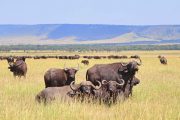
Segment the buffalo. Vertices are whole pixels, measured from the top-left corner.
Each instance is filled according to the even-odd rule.
[[[79,84],[75,85],[74,84],[74,80],[70,85],[71,89],[75,91],[80,90],[81,92],[81,94],[85,94],[90,95],[91,94],[93,90],[97,90],[101,88],[101,83],[98,81],[97,81],[99,85],[97,86],[96,86],[90,81],[84,81]]]
[[[88,81],[84,81],[79,84],[75,85],[73,80],[70,85],[68,85],[60,87],[50,87],[46,88],[36,95],[35,100],[40,103],[43,102],[46,104],[47,103],[52,101],[53,100],[59,99],[64,101],[69,102],[75,99],[78,99],[82,101],[83,99],[80,98],[84,98],[86,94],[89,95],[94,89],[97,90],[101,88],[101,84],[100,81],[98,86],[93,85],[92,82]],[[88,91],[89,90],[91,91]]]
[[[123,87],[124,83],[124,79],[123,82],[122,84],[121,82],[121,84],[115,81],[109,80],[111,81],[103,80],[102,81],[102,87],[98,90],[94,90],[93,93],[95,99],[100,101],[101,103],[101,101],[105,103],[110,105],[111,103],[115,103],[117,100],[117,98],[120,93],[121,87]]]
[[[81,57],[79,55],[75,55],[73,56],[60,56],[57,58],[62,59],[71,59],[69,60],[79,59]]]
[[[94,59],[101,59],[101,56],[93,56]]]
[[[5,60],[9,57],[4,56],[0,56],[0,60]]]
[[[96,81],[108,80],[107,81],[111,80],[119,82],[121,82],[122,75],[127,75],[129,79],[130,76],[132,79],[135,74],[137,70],[138,72],[138,66],[141,65],[141,60],[140,58],[140,63],[136,61],[132,61],[128,63],[120,63],[122,62],[117,63],[105,64],[97,64],[88,69],[86,73],[86,80],[89,81],[93,82],[95,84]]]
[[[75,81],[75,75],[78,70],[79,70],[79,66],[78,64],[78,68],[66,68],[62,69],[56,68],[52,68],[47,71],[44,76],[45,87],[47,88],[48,87],[60,87],[66,85],[71,85],[69,84],[73,81]]]
[[[16,61],[14,63],[14,58],[12,57],[8,57],[7,60],[9,65],[8,69],[10,69],[11,73],[12,71],[15,78],[16,76],[20,77],[24,76],[26,78],[27,69],[27,65],[25,61],[25,57],[18,57]]]
[[[140,56],[138,55],[132,55],[130,58],[140,59]]]
[[[81,63],[83,63],[85,65],[89,65],[89,61],[87,60],[82,60]]]
[[[159,55],[161,56],[158,56],[159,59],[161,64],[167,65],[167,61],[166,57]]]
[[[122,56],[115,55],[111,55],[106,58],[111,59],[122,59],[125,58],[123,59],[127,58],[128,58],[128,57],[124,55]]]
[[[97,64],[99,65],[95,65],[87,70],[86,76],[86,80],[89,81],[94,82],[92,83],[96,84],[96,81],[100,81],[100,82],[105,79],[105,80],[110,81],[110,80],[117,81],[119,83],[123,82],[122,81],[122,80],[119,76],[118,72],[117,72],[109,67],[105,66],[107,65],[103,65]]]
[[[92,91],[94,92],[92,93],[95,99],[101,101],[99,102],[104,102],[106,104],[110,105],[111,103],[115,103],[119,100],[123,100],[131,95],[132,97],[132,93],[133,87],[140,83],[140,80],[138,78],[134,77],[131,83],[127,83],[126,88],[125,86],[125,91],[122,91],[123,85],[124,87],[125,82],[124,82],[120,84],[118,82],[110,80],[111,81],[102,80],[102,87],[100,89]]]

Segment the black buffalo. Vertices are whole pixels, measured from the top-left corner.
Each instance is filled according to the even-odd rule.
[[[89,98],[85,100],[89,100],[92,101],[101,102],[99,103],[103,102],[107,104],[111,103],[110,102],[114,103],[117,99],[118,94],[119,92],[119,88],[121,88],[124,84],[124,82],[122,83],[121,84],[115,81],[111,81],[110,79],[110,81],[102,80],[102,87],[101,85],[100,87],[101,83],[98,81],[96,82],[100,85],[96,86],[91,83],[93,82],[87,81],[85,81],[78,85],[72,86],[71,84],[71,89],[73,89],[75,91],[80,90],[82,100],[84,100],[84,98]]]
[[[119,84],[120,82],[121,84],[122,80],[119,75],[118,72],[117,72],[111,68],[105,65],[103,65],[97,64],[99,65],[94,65],[94,66],[87,70],[86,76],[86,80],[89,81],[94,82],[92,83],[96,84],[96,81],[100,81],[100,82],[105,79],[105,80],[110,81],[110,80],[117,81]]]
[[[138,55],[134,55],[129,58],[141,59],[140,58],[140,56]]]
[[[111,81],[110,79],[110,81],[102,80],[102,87],[100,89],[96,90],[95,90],[92,92],[93,96],[94,99],[95,97],[95,100],[99,100],[100,102],[104,102],[104,103],[109,105],[113,103],[116,103],[117,101],[121,101],[130,96],[131,95],[132,97],[132,93],[133,87],[140,83],[140,80],[138,78],[134,77],[131,83],[127,83],[126,88],[125,86],[125,91],[122,91],[123,85],[126,83],[119,84],[119,83],[115,81]]]
[[[122,78],[122,75],[126,75],[127,78],[133,78],[133,77],[138,69],[139,69],[138,66],[141,65],[141,59],[139,64],[137,61],[132,61],[128,63],[120,63],[122,62],[117,63],[107,64],[97,64],[87,70],[86,75],[86,80],[89,81],[93,82],[95,85],[96,81],[100,81],[105,80],[109,81],[111,80],[116,81],[120,83]]]
[[[161,64],[167,65],[167,61],[166,57],[162,56],[158,56],[159,59]]]
[[[120,88],[123,87],[124,83],[124,80],[121,84],[115,81],[109,80],[111,81],[103,80],[102,81],[102,86],[99,90],[95,90],[93,91],[93,95],[95,99],[96,100],[100,100],[98,101],[103,102],[107,104],[115,103],[117,100],[117,98],[120,93]]]
[[[47,88],[48,87],[58,87],[66,85],[71,85],[69,84],[73,81],[75,81],[75,75],[79,68],[79,66],[76,70],[76,68],[66,68],[62,69],[56,68],[52,68],[47,71],[44,76],[45,87]]]
[[[22,76],[26,77],[27,69],[27,65],[25,61],[25,57],[18,57],[16,61],[14,63],[14,58],[12,57],[11,57],[7,58],[7,60],[9,65],[8,69],[9,68],[11,72],[13,72],[14,77],[19,76],[17,77],[22,77]]]
[[[89,65],[89,61],[87,60],[82,60],[81,63],[83,63],[85,65]]]

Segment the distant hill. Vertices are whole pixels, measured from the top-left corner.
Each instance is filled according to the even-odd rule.
[[[0,45],[4,45],[31,44],[41,44],[39,45],[48,44],[94,44],[111,43],[132,44],[176,44],[180,43],[180,25],[166,25],[144,26],[137,26],[115,25],[97,25],[69,24],[44,24],[40,25],[0,25]]]

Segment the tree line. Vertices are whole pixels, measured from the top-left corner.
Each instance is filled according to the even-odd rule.
[[[137,50],[180,50],[180,44],[172,45],[127,45],[126,47],[126,45],[112,44],[92,44],[90,45],[0,45],[0,51],[4,51],[19,50],[55,50],[72,51],[80,51],[78,52],[85,51],[120,51]]]

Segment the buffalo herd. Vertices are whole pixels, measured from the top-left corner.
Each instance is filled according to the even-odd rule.
[[[48,103],[56,99],[60,99],[61,100],[70,102],[76,100],[84,101],[86,99],[88,100],[101,102],[109,104],[111,103],[115,103],[119,101],[124,100],[132,96],[133,87],[140,83],[140,80],[135,76],[137,71],[139,70],[139,66],[142,65],[141,59],[138,55],[130,56],[130,58],[136,58],[128,62],[121,62],[106,64],[96,64],[88,69],[86,72],[86,80],[85,80],[78,84],[75,84],[76,81],[75,76],[79,69],[79,63],[77,68],[67,68],[65,67],[61,69],[59,68],[51,68],[45,72],[44,77],[45,88],[37,94],[35,98],[37,102],[42,103]],[[9,65],[8,69],[13,73],[14,77],[26,77],[27,69],[26,61],[25,63],[26,58],[43,59],[51,58],[64,59],[79,59],[80,57],[78,54],[73,56],[33,56],[35,57],[29,56],[21,56],[17,57],[11,56],[6,57],[0,56],[0,60],[4,60],[6,59]],[[106,59],[104,58],[112,59],[116,59],[129,58],[126,56],[117,56],[111,55],[109,56],[83,56],[83,58],[90,59]],[[163,56],[158,56],[162,64],[167,64],[167,59]],[[89,60],[82,60],[81,63],[85,65],[89,65]]]
[[[129,95],[132,95],[132,87],[140,83],[139,79],[135,77],[136,72],[139,70],[139,66],[143,63],[142,62],[140,58],[138,62],[134,60],[127,63],[120,62],[116,63],[106,64],[96,64],[87,70],[86,75],[86,80],[82,82],[79,84],[74,84],[75,82],[75,76],[78,69],[74,68],[70,68],[58,69],[52,68],[47,71],[44,76],[45,87],[46,88],[36,95],[36,101],[45,103],[50,102],[53,100],[58,99],[65,101],[72,101],[76,99],[77,100],[83,101],[88,98],[88,100],[98,101],[109,104],[112,103],[116,103],[117,101],[125,99],[129,97]]]

